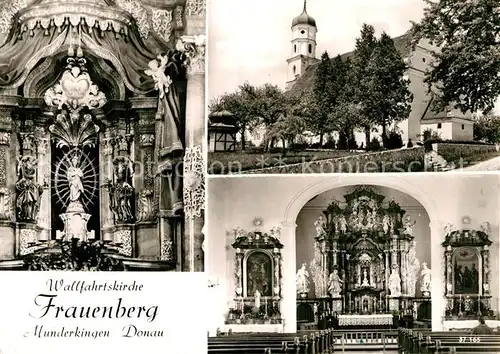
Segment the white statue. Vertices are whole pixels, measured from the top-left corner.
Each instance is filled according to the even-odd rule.
[[[148,65],[149,69],[144,71],[147,75],[152,77],[155,83],[155,89],[159,91],[159,98],[162,99],[169,88],[170,84],[172,84],[172,80],[169,76],[165,75],[165,70],[168,60],[167,56],[158,55],[157,59],[150,61]]]
[[[369,283],[368,276],[366,268],[364,269],[363,270],[363,277],[362,286],[369,286]]]
[[[346,233],[347,231],[347,223],[346,219],[342,214],[339,219],[339,224],[340,230],[342,233]]]
[[[391,271],[391,274],[389,278],[389,285],[390,295],[393,296],[401,296],[401,281],[398,270],[393,268]]]
[[[431,280],[431,270],[427,267],[427,263],[423,262],[422,265],[421,277],[422,277],[421,281],[421,285],[420,289],[424,297],[425,296],[429,296],[430,292]]]
[[[411,218],[410,216],[406,216],[404,220],[404,225],[403,223],[404,231],[405,233],[411,236],[413,235],[413,227],[416,223],[416,221],[411,220]]]
[[[491,226],[489,222],[487,221],[482,224],[481,225],[481,231],[485,233],[489,236],[491,233]]]
[[[325,216],[321,215],[318,219],[314,224],[316,228],[316,234],[317,237],[322,236],[326,233],[326,224],[327,220],[326,220]]]
[[[82,181],[83,175],[82,170],[78,167],[79,163],[79,158],[77,154],[74,154],[70,160],[71,164],[67,171],[67,178],[70,192],[69,196],[70,202],[75,202],[79,201],[81,194],[84,190]]]
[[[256,309],[260,309],[261,295],[259,291],[257,289],[254,294],[254,305]]]
[[[331,274],[330,273],[328,285],[328,290],[331,295],[331,296],[335,298],[340,296],[340,293],[342,289],[341,285],[343,281],[340,278],[338,274],[338,270],[336,269],[335,268]]]
[[[296,280],[297,292],[300,293],[308,293],[309,291],[309,274],[306,268],[306,263],[303,263],[301,268],[297,271]]]
[[[391,230],[390,219],[389,215],[384,215],[382,222],[383,226],[383,230],[386,234]]]

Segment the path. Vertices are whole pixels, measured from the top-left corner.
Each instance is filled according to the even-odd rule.
[[[464,168],[460,168],[450,171],[451,172],[464,172],[483,171],[481,172],[488,171],[500,171],[500,156],[484,161],[472,166],[469,166]]]

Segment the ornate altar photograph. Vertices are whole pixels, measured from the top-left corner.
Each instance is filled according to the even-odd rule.
[[[400,328],[439,331],[458,329],[465,331],[477,326],[478,317],[483,317],[490,328],[500,327],[499,302],[498,256],[500,183],[497,175],[437,174],[428,176],[367,175],[255,176],[251,178],[208,178],[207,183],[207,219],[206,270],[213,286],[210,291],[218,296],[211,299],[209,333],[299,333],[330,330],[353,333],[369,332],[384,333]]]
[[[0,166],[0,270],[143,271],[203,271],[204,182],[205,70],[205,0],[91,0],[83,2],[76,0],[5,0],[0,3]]]
[[[394,321],[413,320],[413,311],[421,307],[421,313],[426,306],[430,315],[430,262],[422,246],[429,242],[429,229],[423,225],[417,225],[416,218],[422,223],[426,219],[425,210],[415,215],[418,205],[413,201],[403,200],[411,206],[412,211],[407,211],[397,200],[400,195],[369,186],[357,186],[343,192],[328,192],[305,205],[298,218],[307,224],[298,224],[300,235],[297,240],[297,260],[302,266],[297,272],[297,320],[299,326],[311,326],[311,313],[322,313],[322,318],[312,318],[312,322],[330,321],[332,326],[339,327],[366,326],[393,326]],[[318,214],[315,220],[311,220],[313,212]],[[327,207],[320,211],[320,203]]]

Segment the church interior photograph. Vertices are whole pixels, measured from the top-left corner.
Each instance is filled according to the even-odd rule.
[[[144,271],[203,271],[204,181],[205,69],[205,30],[206,0],[1,0],[0,8],[0,270]]]
[[[440,348],[453,347],[459,351],[471,345],[498,348],[499,311],[500,307],[499,254],[500,236],[499,221],[500,177],[495,174],[464,174],[404,175],[365,175],[259,176],[240,178],[210,178],[207,183],[207,234],[205,268],[210,280],[209,353],[220,353],[236,346],[242,350],[261,345],[262,350],[272,348],[272,352],[329,353],[331,349],[364,352],[362,345],[370,345],[371,350],[412,353],[449,351]],[[498,337],[476,337],[469,332],[479,324],[478,318]],[[492,353],[497,350],[477,350]]]

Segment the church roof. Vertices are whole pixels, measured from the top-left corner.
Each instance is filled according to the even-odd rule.
[[[313,87],[315,74],[320,61],[309,66],[303,74],[297,80],[290,90],[291,93],[299,93],[309,89]],[[394,43],[396,48],[400,53],[403,58],[408,57],[411,51],[411,43],[413,38],[409,30],[408,32],[400,36],[393,38]],[[354,51],[341,54],[342,59],[350,58],[354,55]],[[334,58],[330,59],[334,61]]]
[[[306,5],[307,1],[304,1],[304,5],[303,12],[298,16],[293,19],[292,23],[292,27],[302,24],[310,25],[311,26],[316,27],[316,22],[314,18],[307,13]]]

